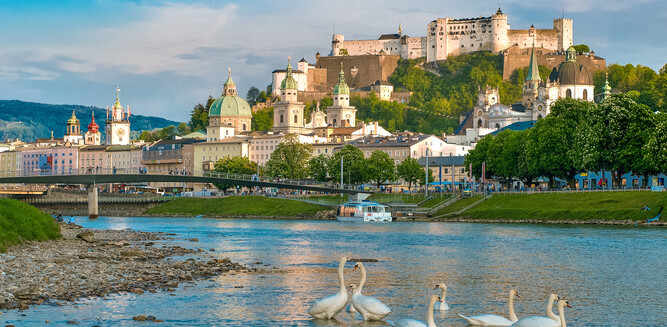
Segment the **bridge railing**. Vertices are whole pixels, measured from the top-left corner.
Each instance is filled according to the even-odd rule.
[[[362,190],[361,186],[351,185],[345,185],[342,187],[337,183],[320,182],[312,179],[290,179],[278,176],[278,177],[263,176],[254,174],[240,174],[223,172],[196,170],[194,172],[183,170],[175,170],[152,172],[137,168],[83,168],[79,169],[26,169],[19,171],[0,171],[0,177],[21,177],[44,176],[63,176],[86,175],[112,175],[116,174],[131,175],[166,175],[203,177],[260,182],[276,184],[282,184],[278,187],[287,188],[291,185],[296,186],[310,186],[334,189],[357,190]]]

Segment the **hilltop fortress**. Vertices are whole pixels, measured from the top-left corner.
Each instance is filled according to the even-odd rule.
[[[513,46],[521,48],[530,48],[534,45],[539,48],[554,51],[564,51],[573,44],[573,20],[564,18],[553,19],[553,29],[537,29],[532,26],[528,29],[522,30],[511,30],[507,20],[507,16],[499,8],[496,13],[489,17],[456,19],[447,17],[434,20],[427,24],[426,36],[420,37],[411,37],[403,34],[399,23],[398,34],[383,34],[376,40],[345,40],[344,35],[340,34],[332,35],[331,56],[339,56],[374,55],[383,54],[399,56],[403,59],[415,59],[425,57],[427,62],[446,60],[448,56],[480,51],[490,51],[494,53],[499,53]]]

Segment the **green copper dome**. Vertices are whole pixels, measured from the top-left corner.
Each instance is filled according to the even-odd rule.
[[[341,69],[339,73],[339,82],[334,86],[333,93],[336,94],[345,94],[349,95],[350,94],[350,90],[348,85],[346,84],[344,74],[342,67],[342,62],[341,64]]]
[[[211,107],[209,112],[209,116],[252,116],[252,112],[250,107],[247,101],[240,97],[235,95],[227,95],[219,98],[215,100]]]
[[[293,78],[292,73],[292,69],[289,57],[288,60],[287,73],[285,78],[281,83],[280,89],[282,90],[289,89],[297,89],[298,85],[295,79]]]
[[[236,86],[231,77],[231,69],[230,69],[228,78],[224,85],[222,96],[214,101],[209,111],[209,116],[252,116],[252,111],[247,101],[237,95]]]

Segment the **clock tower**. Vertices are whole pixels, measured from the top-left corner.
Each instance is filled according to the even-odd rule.
[[[130,145],[130,124],[129,120],[130,112],[130,106],[127,107],[127,114],[119,101],[119,95],[120,89],[117,87],[117,95],[115,104],[110,110],[107,106],[106,133],[106,145]]]

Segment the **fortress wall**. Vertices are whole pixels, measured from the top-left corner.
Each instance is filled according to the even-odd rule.
[[[535,37],[531,36],[530,30],[508,30],[508,42],[510,46],[517,46],[521,48],[531,48],[534,40],[536,47],[542,47],[554,51],[564,50],[559,47],[559,31],[555,29],[534,29]]]
[[[352,56],[355,55],[378,54],[382,50],[390,54],[400,55],[400,40],[396,39],[392,39],[388,40],[362,40],[344,41],[339,48],[347,50],[348,55]]]
[[[363,55],[361,56],[343,56],[321,57],[317,60],[316,67],[326,69],[327,73],[327,89],[332,90],[335,84],[338,83],[340,67],[342,62],[346,80],[350,88],[356,88],[369,86],[377,80],[387,80],[397,67],[400,56],[396,55]],[[356,75],[351,73],[352,66],[357,69]]]
[[[319,92],[328,92],[327,85],[327,70],[320,68],[310,68],[308,71],[308,91]]]
[[[517,47],[513,47],[503,53],[503,80],[509,80],[513,71],[518,68],[527,68],[530,62],[530,57],[531,49],[518,49]],[[557,66],[565,60],[565,55],[563,51],[553,52],[548,49],[537,48],[535,49],[537,57],[538,65],[546,66],[552,69]],[[587,68],[590,73],[593,74],[599,70],[606,71],[606,59],[589,55],[577,55],[577,63]]]

